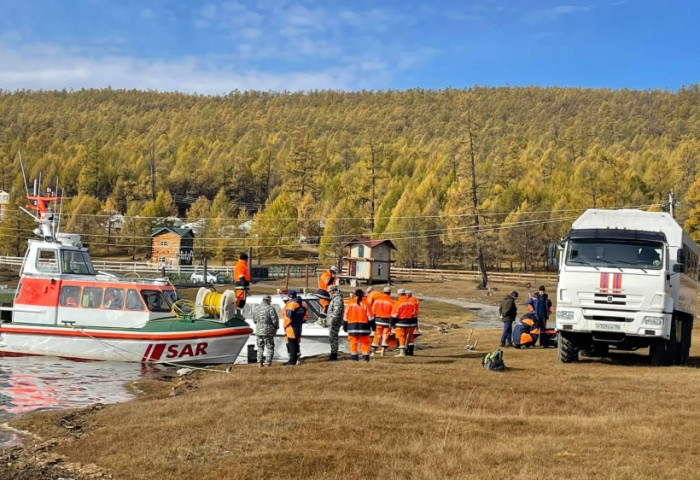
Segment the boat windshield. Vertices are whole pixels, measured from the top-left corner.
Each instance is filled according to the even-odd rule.
[[[652,242],[629,240],[611,242],[599,239],[576,239],[569,242],[566,258],[566,265],[574,266],[583,265],[596,267],[635,268],[645,270],[661,270],[663,266],[663,244],[656,242]]]
[[[174,290],[165,290],[163,293],[169,305],[171,306],[178,300],[182,299],[182,297],[179,292],[178,292]]]
[[[159,312],[169,312],[171,307],[169,303],[166,300],[162,292],[159,290],[143,289],[145,290],[141,290],[141,294],[147,306],[150,311]]]
[[[64,273],[86,275],[95,275],[95,273],[88,253],[80,250],[61,250],[62,272]]]

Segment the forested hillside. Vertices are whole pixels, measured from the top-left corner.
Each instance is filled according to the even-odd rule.
[[[237,92],[217,97],[143,91],[101,90],[0,92],[0,186],[13,195],[13,204],[0,228],[0,254],[21,254],[32,225],[16,211],[24,196],[19,151],[30,179],[42,174],[44,188],[58,185],[71,200],[64,203],[62,229],[82,232],[97,254],[135,249],[138,257],[148,249],[150,228],[178,214],[200,221],[204,228],[197,240],[197,253],[229,262],[244,247],[253,246],[261,256],[282,254],[296,247],[300,237],[320,244],[321,255],[330,261],[344,243],[359,234],[392,239],[397,246],[398,264],[417,263],[433,266],[449,263],[472,264],[476,250],[475,223],[479,220],[479,241],[489,264],[515,261],[527,268],[543,264],[546,244],[561,237],[581,210],[592,207],[629,207],[661,209],[672,189],[677,200],[676,215],[696,238],[700,237],[700,85],[675,92],[546,88],[475,88],[466,90],[359,92],[320,91],[304,93]],[[127,216],[121,231],[107,230],[109,211]],[[250,217],[254,220],[248,233],[240,227]]]

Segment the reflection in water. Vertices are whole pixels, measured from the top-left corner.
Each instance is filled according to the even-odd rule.
[[[125,384],[130,381],[145,377],[158,378],[168,371],[168,367],[156,366],[148,366],[132,363],[77,361],[67,360],[50,357],[6,357],[0,358],[0,424],[14,417],[38,410],[81,407],[97,403],[114,403],[126,401],[134,397],[126,389]],[[0,447],[16,444],[17,438],[12,433],[0,431]]]

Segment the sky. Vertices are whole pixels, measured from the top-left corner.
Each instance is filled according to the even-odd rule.
[[[700,0],[342,0],[233,0],[211,1],[183,0],[0,0],[0,90],[76,90],[87,88],[135,89],[221,95],[232,91],[387,90],[461,88],[480,86],[549,86],[673,91],[700,82]]]

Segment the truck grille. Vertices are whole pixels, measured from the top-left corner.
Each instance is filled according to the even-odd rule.
[[[634,317],[630,318],[622,317],[614,317],[602,315],[588,315],[584,314],[584,319],[590,321],[614,322],[625,322],[629,323],[634,321]]]
[[[579,292],[578,299],[582,308],[603,309],[620,310],[618,309],[632,310],[636,310],[641,308],[645,297],[638,295],[633,295],[621,293]]]

